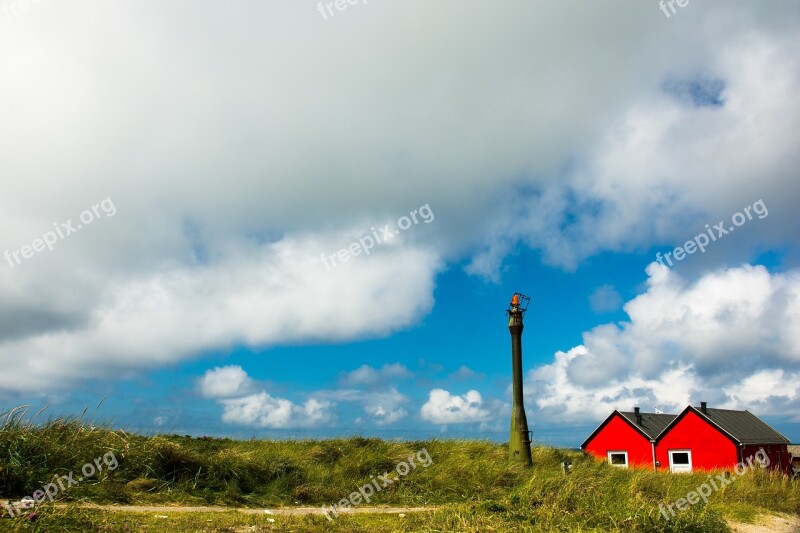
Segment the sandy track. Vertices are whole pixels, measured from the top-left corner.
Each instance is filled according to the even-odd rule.
[[[163,514],[180,512],[184,513],[203,512],[207,513],[235,511],[246,514],[278,515],[276,516],[323,514],[321,507],[293,507],[264,509],[210,506],[152,506],[130,505],[108,505],[82,504],[77,507],[89,509],[95,509],[112,512],[155,513]],[[436,510],[436,507],[357,507],[353,508],[337,509],[337,513],[342,514],[394,514],[420,512]]]
[[[234,511],[246,514],[255,514],[279,516],[294,516],[323,514],[321,507],[290,507],[265,509],[261,508],[248,508],[209,506],[160,506],[79,504],[78,507],[113,512],[148,513],[166,514],[171,513],[218,513]],[[729,521],[729,525],[735,533],[800,533],[800,516],[780,515],[764,515],[755,524],[751,524]],[[439,507],[369,507],[362,506],[354,508],[337,509],[338,514],[397,514],[423,512],[435,510]]]
[[[796,533],[800,532],[800,517],[787,515],[777,516],[765,516],[758,520],[756,524],[748,524],[733,522],[728,522],[735,533]]]

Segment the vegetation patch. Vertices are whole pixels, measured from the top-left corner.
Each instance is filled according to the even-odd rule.
[[[0,530],[39,531],[279,531],[293,529],[300,531],[650,531],[654,532],[727,531],[726,518],[749,523],[765,512],[800,514],[800,484],[776,473],[752,469],[703,501],[666,520],[658,506],[673,503],[707,480],[709,473],[675,475],[647,470],[614,468],[580,452],[540,446],[533,447],[534,468],[527,469],[508,461],[507,446],[479,440],[438,440],[403,442],[357,437],[346,439],[278,441],[216,439],[175,435],[142,436],[95,425],[81,419],[57,419],[38,426],[24,421],[20,411],[0,415],[0,502],[28,496],[57,476],[78,471],[83,464],[112,450],[120,466],[58,493],[58,505],[45,503],[12,519],[4,510]],[[433,460],[429,467],[416,469],[375,494],[369,506],[437,507],[429,512],[400,515],[341,515],[332,522],[319,515],[294,517],[227,513],[171,513],[165,518],[154,518],[154,513],[131,514],[89,511],[76,506],[80,502],[156,505],[212,505],[270,509],[285,507],[329,505],[344,498],[424,448]],[[561,462],[573,463],[569,475],[562,470]]]

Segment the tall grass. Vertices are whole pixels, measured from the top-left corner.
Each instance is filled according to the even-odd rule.
[[[18,409],[0,414],[0,500],[30,496],[57,476],[79,471],[83,465],[112,450],[120,463],[117,469],[83,481],[58,495],[59,500],[110,503],[259,506],[328,505],[338,502],[378,475],[391,470],[425,447],[433,462],[427,469],[421,466],[376,494],[369,505],[441,506],[430,514],[407,517],[404,523],[413,530],[454,530],[703,531],[728,531],[723,517],[749,518],[765,510],[800,514],[800,484],[772,472],[750,471],[711,495],[707,504],[699,503],[667,520],[660,513],[659,504],[670,505],[707,481],[709,473],[674,475],[640,469],[620,470],[580,453],[545,447],[533,448],[534,468],[528,469],[508,462],[506,446],[478,440],[435,440],[402,442],[358,437],[344,439],[277,441],[215,439],[175,435],[141,436],[113,429],[81,417],[52,419],[38,424],[25,419],[26,410]],[[560,466],[565,460],[573,463],[573,472],[565,476]],[[361,518],[345,518],[355,529]]]

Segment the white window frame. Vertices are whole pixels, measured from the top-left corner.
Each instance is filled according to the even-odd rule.
[[[625,450],[613,450],[607,452],[607,457],[608,463],[612,466],[619,468],[625,468],[625,469],[629,468],[628,452]],[[612,454],[623,454],[625,458],[625,464],[613,464],[611,458]]]
[[[691,473],[693,472],[693,464],[692,451],[689,449],[669,449],[668,452],[668,457],[669,469],[671,473]],[[680,470],[677,472],[674,471],[673,453],[687,453],[689,462],[688,463],[688,470]],[[685,466],[681,465],[679,466],[682,468]]]

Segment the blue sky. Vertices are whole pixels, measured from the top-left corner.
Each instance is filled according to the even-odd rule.
[[[24,404],[43,418],[97,411],[97,418],[134,431],[267,438],[373,435],[389,438],[470,437],[505,441],[510,421],[510,341],[504,312],[514,291],[532,296],[523,339],[526,407],[535,440],[575,448],[612,409],[678,412],[688,403],[754,411],[796,442],[800,441],[800,240],[798,157],[800,7],[788,0],[763,5],[716,1],[688,6],[667,18],[655,3],[572,6],[514,1],[502,7],[459,1],[357,4],[323,17],[314,2],[246,2],[222,10],[215,3],[180,1],[164,6],[39,3],[23,9],[13,0],[0,3],[0,172],[5,193],[0,197],[0,411]]]

